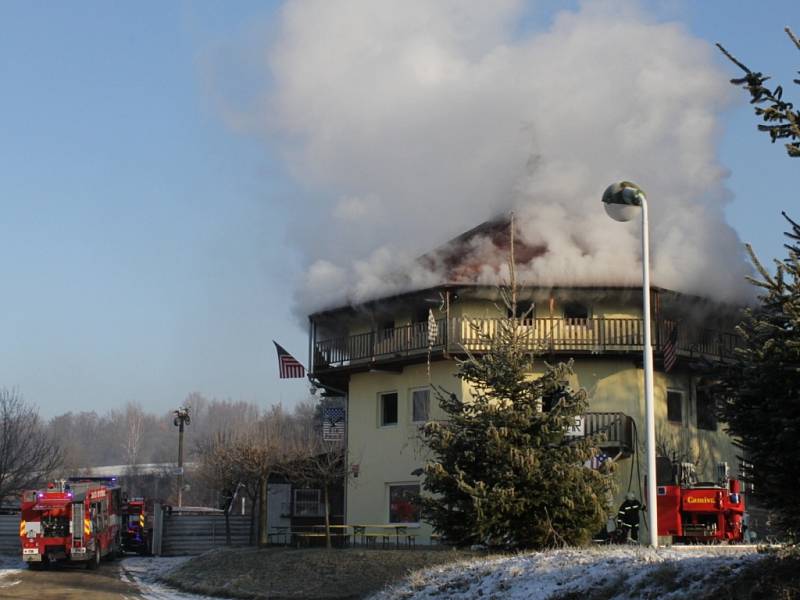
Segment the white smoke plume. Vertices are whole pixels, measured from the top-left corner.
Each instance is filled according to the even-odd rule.
[[[296,228],[309,265],[298,292],[298,311],[303,313],[437,283],[445,276],[416,263],[413,259],[483,221],[514,209],[523,241],[547,251],[519,268],[527,284],[612,285],[640,283],[639,222],[618,224],[607,217],[599,200],[606,185],[625,178],[645,188],[650,205],[653,284],[728,301],[743,300],[750,291],[743,278],[749,271],[738,236],[725,222],[725,171],[716,158],[720,114],[731,98],[727,76],[715,65],[712,47],[675,23],[656,22],[633,3],[586,2],[576,12],[563,12],[534,33],[520,33],[518,23],[524,7],[515,1],[453,0],[309,0],[285,5],[278,34],[268,52],[272,83],[268,115],[273,134],[279,134],[295,177],[311,187]],[[479,280],[493,283],[497,271],[484,268]]]

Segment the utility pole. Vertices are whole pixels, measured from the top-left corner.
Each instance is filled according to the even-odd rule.
[[[181,407],[174,411],[174,425],[179,428],[178,458],[177,481],[177,503],[179,508],[182,507],[183,477],[183,446],[184,426],[190,424],[189,407]]]

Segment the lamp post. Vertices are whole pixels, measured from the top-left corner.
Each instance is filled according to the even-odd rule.
[[[183,477],[183,448],[184,426],[190,424],[189,407],[182,407],[174,411],[174,425],[179,428],[178,460],[177,477],[177,498],[178,508],[182,507]]]
[[[611,185],[605,190],[602,199],[607,214],[615,220],[623,222],[633,219],[637,210],[641,208],[642,228],[642,273],[644,332],[643,351],[645,406],[647,471],[646,499],[649,536],[649,546],[656,548],[658,544],[655,438],[653,370],[653,358],[651,338],[649,250],[648,214],[646,197],[642,189],[634,183],[623,181]]]

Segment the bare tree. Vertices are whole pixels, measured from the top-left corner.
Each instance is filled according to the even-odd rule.
[[[664,457],[668,458],[673,465],[678,465],[682,463],[691,463],[699,473],[705,473],[708,468],[708,462],[706,458],[702,456],[699,450],[692,442],[692,440],[687,430],[682,428],[677,430],[671,427],[660,427],[657,432],[656,437],[656,452],[658,456]]]
[[[39,417],[37,409],[25,402],[17,390],[2,388],[0,392],[0,501],[27,488],[32,487],[44,480],[60,465],[61,457],[58,445],[48,434]]]
[[[212,438],[198,444],[197,449],[200,459],[200,467],[197,474],[200,481],[210,488],[219,491],[221,497],[218,505],[224,510],[226,537],[226,544],[231,545],[230,516],[231,504],[238,488],[242,485],[248,476],[241,471],[242,462],[240,458],[241,445],[233,442],[229,433],[217,432]]]
[[[346,474],[346,465],[344,443],[336,441],[324,441],[319,436],[315,439],[307,439],[304,455],[293,462],[288,469],[288,476],[293,482],[302,483],[319,487],[323,493],[323,501],[326,547],[331,549],[330,512],[331,489],[342,483]]]

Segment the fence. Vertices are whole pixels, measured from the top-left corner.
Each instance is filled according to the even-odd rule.
[[[459,353],[464,351],[481,352],[488,348],[487,338],[495,336],[506,320],[494,318],[453,317],[438,320],[436,334],[429,339],[426,322],[320,341],[313,339],[313,369],[321,371],[342,368],[375,361],[424,356],[429,349]],[[526,318],[521,320],[518,332],[524,345],[531,351],[595,354],[609,352],[633,353],[642,351],[644,340],[644,320],[636,318]],[[740,341],[735,334],[707,329],[700,329],[692,324],[656,319],[653,323],[653,350],[660,353],[674,327],[678,327],[676,345],[679,353],[716,359],[730,358]]]
[[[173,513],[170,517],[164,513],[160,555],[184,555],[199,554],[213,547],[225,546],[226,540],[224,514],[177,514]],[[230,516],[231,541],[232,545],[239,546],[247,545],[249,540],[250,516],[241,516],[234,515]]]
[[[21,548],[19,534],[19,530],[20,518],[19,514],[4,514],[0,516],[0,554],[5,555],[19,555],[21,552]]]

